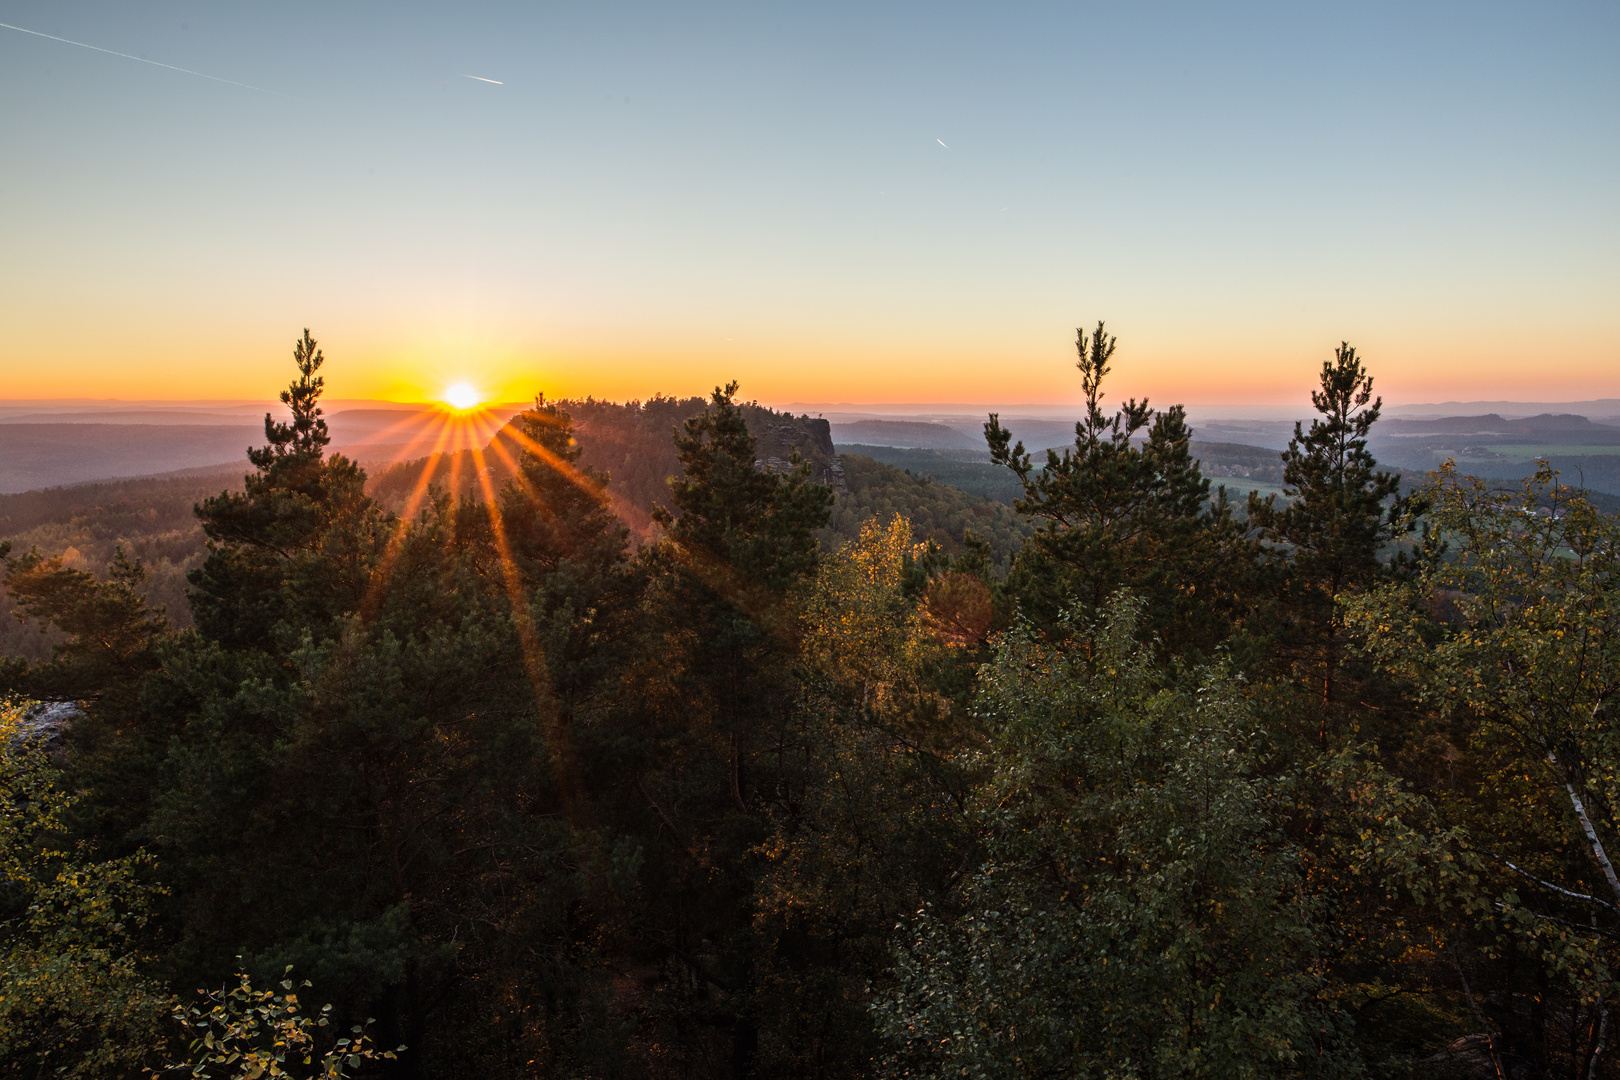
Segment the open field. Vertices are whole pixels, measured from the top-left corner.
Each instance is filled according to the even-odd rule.
[[[1532,461],[1542,458],[1578,456],[1605,456],[1620,455],[1620,445],[1491,445],[1483,448],[1498,456],[1495,460]],[[1458,462],[1492,459],[1481,459],[1469,456],[1458,456]]]
[[[1228,500],[1232,503],[1239,504],[1246,502],[1249,493],[1252,489],[1263,498],[1269,495],[1276,495],[1281,499],[1285,498],[1283,485],[1276,483],[1239,477],[1211,476],[1209,478],[1212,496],[1222,485],[1226,488]]]

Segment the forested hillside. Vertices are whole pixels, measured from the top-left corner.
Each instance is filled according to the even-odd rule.
[[[862,455],[846,453],[841,456],[848,493],[837,498],[824,533],[829,550],[836,550],[837,544],[857,539],[868,521],[886,522],[898,515],[910,523],[914,540],[933,543],[950,555],[962,554],[969,534],[988,545],[992,562],[1003,572],[1034,526],[1003,502],[975,496],[954,487]]]
[[[1544,470],[1516,491],[1495,490],[1447,465],[1416,489],[1379,466],[1368,446],[1382,407],[1361,357],[1346,344],[1321,369],[1316,415],[1275,463],[1283,496],[1225,501],[1202,470],[1183,409],[1103,405],[1116,342],[1101,324],[1076,340],[1085,413],[1072,446],[1047,459],[990,418],[989,457],[1018,487],[1013,507],[833,447],[825,424],[739,402],[735,383],[702,400],[536,402],[479,452],[412,462],[374,477],[328,447],[319,349],[305,332],[283,422],[268,421],[239,486],[155,480],[150,488],[36,495],[0,505],[11,533],[84,546],[70,559],[0,543],[4,584],[17,610],[50,627],[54,648],[0,659],[0,1077],[794,1078],[803,1077],[1619,1077],[1620,881],[1607,850],[1620,841],[1620,523]],[[185,610],[157,611],[147,583],[186,572]]]
[[[178,628],[191,626],[184,576],[204,558],[206,537],[192,509],[200,500],[240,483],[240,466],[44,490],[0,496],[0,540],[10,540],[17,551],[35,550],[72,568],[100,572],[120,548],[143,563],[145,574],[140,590],[150,604],[165,610]],[[898,482],[913,489],[900,494],[891,479],[864,471],[859,482],[845,483],[842,459],[834,455],[813,422],[746,403],[741,408],[751,430],[761,441],[757,453],[784,466],[793,449],[801,448],[821,479],[834,482],[838,500],[830,527],[817,533],[829,547],[858,536],[862,523],[875,514],[905,513],[921,538],[932,539],[949,552],[961,552],[965,529],[970,527],[993,546],[995,560],[1005,565],[1021,536],[1015,514],[947,487]],[[613,511],[640,538],[656,537],[653,510],[669,506],[669,480],[682,471],[672,435],[682,422],[704,411],[705,398],[660,398],[623,404],[587,400],[560,403],[573,416],[581,466],[611,476],[607,491]],[[395,513],[435,491],[452,497],[484,498],[486,475],[492,493],[512,479],[521,449],[505,428],[483,450],[433,454],[380,467],[367,481],[367,493]],[[0,655],[46,659],[56,638],[42,623],[19,621],[11,594],[0,588]]]
[[[952,486],[970,493],[1010,504],[1024,491],[1016,476],[992,462],[988,450],[948,450],[853,444],[840,444],[841,453],[858,454]],[[1248,490],[1260,490],[1264,495],[1277,491],[1282,478],[1282,464],[1278,452],[1261,447],[1238,444],[1198,441],[1190,441],[1190,452],[1199,461],[1202,474],[1215,478],[1216,485],[1226,485],[1235,497],[1245,497]],[[1033,457],[1037,467],[1044,467],[1044,454]]]
[[[1016,477],[991,462],[987,451],[944,450],[905,448],[860,444],[839,445],[840,452],[846,455],[856,455],[901,469],[905,472],[951,486],[971,494],[1010,505],[1023,491]]]
[[[109,566],[119,548],[142,563],[145,575],[142,590],[148,604],[164,610],[178,628],[191,626],[184,576],[201,564],[206,540],[193,508],[200,499],[240,482],[241,468],[225,471],[199,471],[197,475],[116,481],[0,496],[0,541],[9,541],[18,552],[36,549],[72,569],[100,572]],[[0,588],[0,656],[22,656],[34,660],[48,659],[55,637],[38,621],[26,624],[16,619],[16,603],[9,591]]]

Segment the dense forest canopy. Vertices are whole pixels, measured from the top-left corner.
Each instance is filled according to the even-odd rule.
[[[296,373],[241,482],[174,480],[5,503],[4,600],[29,626],[0,659],[0,1076],[753,1077],[1617,1077],[1620,770],[1620,521],[1545,467],[1518,490],[1500,490],[1447,464],[1420,486],[1379,467],[1368,445],[1381,411],[1365,361],[1346,343],[1323,363],[1313,419],[1276,458],[1232,446],[1206,471],[1182,408],[1106,401],[1117,342],[1100,323],[1076,340],[1085,409],[1070,446],[1031,453],[992,414],[984,428],[1002,499],[833,445],[827,424],[742,402],[733,383],[702,399],[536,401],[484,447],[367,471],[327,447],[321,351],[306,331],[295,347]],[[1281,490],[1229,501],[1220,478],[1253,476]]]

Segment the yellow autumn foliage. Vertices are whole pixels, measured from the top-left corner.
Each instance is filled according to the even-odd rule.
[[[924,651],[935,646],[916,599],[905,597],[902,581],[908,558],[920,557],[925,546],[912,542],[910,522],[897,514],[885,524],[873,518],[863,525],[858,539],[846,545],[824,563],[802,607],[804,623],[803,656],[812,667],[842,687],[857,692],[867,709],[882,709],[895,688],[916,666]]]

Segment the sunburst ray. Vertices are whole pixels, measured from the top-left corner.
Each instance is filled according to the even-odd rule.
[[[609,500],[601,485],[581,472],[570,462],[560,457],[516,428],[515,421],[502,428],[502,435],[507,435],[523,449],[527,451],[602,504],[607,504]]]
[[[551,682],[548,663],[534,626],[528,597],[513,557],[491,478],[484,470],[482,450],[475,450],[476,476],[483,489],[493,538],[511,610],[526,673],[540,718],[555,781],[570,823],[578,827],[588,824],[580,775]]]
[[[409,530],[430,487],[433,476],[437,469],[440,451],[451,435],[452,427],[447,416],[441,422],[435,447],[424,460],[421,472],[397,519],[382,556],[373,572],[360,608],[362,623],[369,623],[375,615]]]

